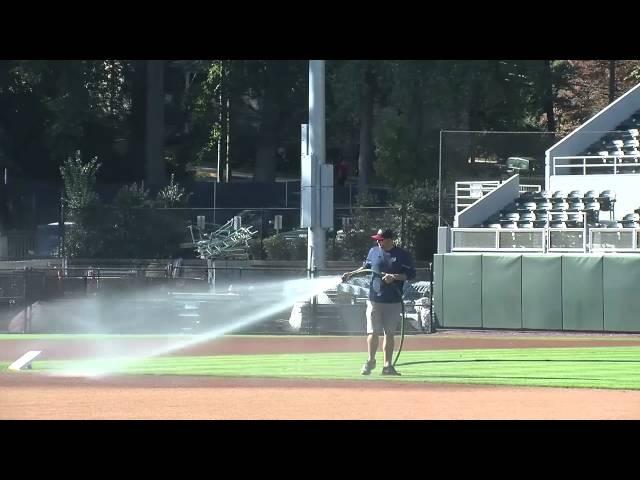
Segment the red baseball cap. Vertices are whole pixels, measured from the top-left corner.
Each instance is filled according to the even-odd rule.
[[[392,239],[395,237],[394,232],[390,229],[379,229],[376,235],[371,236],[371,238],[375,240]]]

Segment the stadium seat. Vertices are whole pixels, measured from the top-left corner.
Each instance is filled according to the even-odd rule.
[[[569,201],[569,206],[568,210],[573,210],[582,211],[584,208],[584,203],[582,202],[582,198],[578,197],[576,198],[570,198]]]
[[[573,190],[567,195],[567,199],[569,200],[574,198],[581,199],[582,197],[582,193],[578,190]]]
[[[560,198],[561,199],[553,199],[552,202],[552,209],[550,210],[566,210],[569,208],[569,204],[567,202]]]
[[[615,202],[616,198],[615,192],[608,190],[603,190],[598,198],[600,205],[600,209],[603,211],[611,211]]]
[[[564,222],[568,220],[568,215],[566,211],[553,211],[553,210],[549,212],[549,218],[551,223],[558,222]]]
[[[584,219],[582,212],[576,211],[568,211],[567,214],[567,224],[573,227],[575,227],[582,226],[583,222],[583,217]]]
[[[500,222],[507,221],[512,221],[514,222],[519,220],[521,215],[517,212],[505,212],[501,214],[500,218]]]
[[[519,212],[530,211],[528,212],[535,210],[537,206],[535,202],[531,201],[523,201],[518,204],[518,208],[517,208]]]
[[[550,228],[567,228],[567,227],[565,223],[561,221],[551,221],[549,225]]]
[[[550,197],[550,193],[545,190],[541,190],[540,192],[536,192],[534,195],[534,201],[538,202],[539,201],[548,200]]]
[[[541,200],[543,201],[538,201],[536,204],[536,210],[539,211],[549,211],[553,208],[553,204],[548,200]]]
[[[590,190],[586,192],[583,198],[584,200],[591,199],[596,199],[598,196],[595,190]]]

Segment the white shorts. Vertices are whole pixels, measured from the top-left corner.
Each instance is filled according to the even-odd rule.
[[[366,306],[367,333],[380,335],[384,333],[386,335],[394,335],[397,329],[401,319],[401,303],[380,303],[367,300]]]

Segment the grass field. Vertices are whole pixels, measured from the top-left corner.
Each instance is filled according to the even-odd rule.
[[[198,356],[186,357],[161,357],[124,362],[115,373],[157,375],[202,375],[232,377],[250,377],[300,379],[337,379],[367,381],[388,381],[526,386],[606,388],[611,389],[640,389],[640,346],[624,347],[495,349],[414,351],[403,352],[396,368],[402,372],[402,377],[380,376],[381,354],[378,367],[370,377],[360,376],[359,371],[364,359],[363,353],[326,353]],[[113,363],[105,365],[104,361],[39,361],[33,363],[33,372],[54,373],[70,369],[74,370],[113,367]],[[10,363],[0,363],[0,369],[5,370]]]

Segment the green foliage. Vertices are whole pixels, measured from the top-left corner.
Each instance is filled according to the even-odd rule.
[[[327,147],[331,159],[338,150],[352,163],[358,154],[361,99],[366,85],[374,85],[374,141],[376,148],[376,175],[383,182],[400,184],[416,179],[435,178],[439,129],[485,130],[544,130],[546,126],[544,99],[548,79],[543,60],[339,60],[327,62]],[[145,140],[138,135],[144,131],[145,61],[107,60],[7,60],[0,62],[0,129],[3,133],[2,148],[6,163],[31,178],[54,178],[70,150],[81,149],[88,159],[97,156],[102,162],[101,177],[122,182],[140,178],[142,169],[127,160],[140,155],[134,148]],[[165,125],[166,155],[180,178],[187,163],[215,162],[222,127],[219,114],[227,107],[219,104],[221,90],[230,101],[231,166],[254,166],[259,145],[272,151],[281,146],[288,154],[275,160],[268,153],[260,157],[262,162],[277,162],[277,170],[298,173],[299,124],[307,121],[308,62],[302,61],[226,60],[180,60],[165,62]],[[550,61],[557,129],[564,133],[608,103],[608,60],[556,60]],[[616,65],[617,96],[638,82],[640,69],[638,60],[617,60]]]
[[[424,233],[425,229],[437,223],[438,193],[437,184],[434,180],[430,182],[426,181],[422,183],[415,182],[397,189],[391,204],[401,215],[394,217],[393,226],[399,234],[398,240],[400,244],[411,250],[415,249],[420,235]]]
[[[248,242],[249,250],[248,250],[250,258],[254,260],[263,260],[266,255],[260,239],[249,239]]]
[[[192,193],[187,194],[184,188],[180,186],[177,182],[174,182],[174,174],[171,173],[170,184],[162,188],[158,193],[157,200],[160,205],[165,208],[171,208],[186,205],[191,194]]]
[[[363,231],[352,229],[347,231],[342,235],[336,237],[336,244],[338,249],[333,251],[339,255],[339,257],[335,257],[336,260],[346,260],[360,262],[364,260],[368,251],[373,245],[372,239],[370,238],[374,231],[369,229]]]
[[[286,239],[281,233],[264,239],[263,242],[264,250],[269,260],[304,260],[307,256],[307,242],[305,238]]]
[[[367,207],[373,203],[371,196],[366,195],[358,197],[350,227],[345,231],[339,232],[333,242],[328,242],[328,255],[330,259],[341,260],[362,261],[368,251],[374,244],[370,237],[380,228],[391,228],[397,233],[396,243],[413,251],[426,228],[434,225],[437,221],[437,184],[433,182],[414,182],[398,188],[393,192],[389,207],[384,209]]]
[[[100,166],[96,157],[86,163],[82,162],[80,150],[77,150],[74,158],[70,156],[60,168],[60,170],[64,184],[65,194],[64,200],[65,206],[73,211],[88,206],[97,200],[97,195],[95,192],[96,174]]]
[[[60,169],[64,185],[65,222],[73,223],[66,228],[65,236],[64,249],[67,256],[75,257],[82,256],[90,256],[100,244],[100,240],[95,233],[95,222],[97,217],[95,213],[99,208],[98,197],[95,191],[96,173],[100,166],[96,157],[86,163],[82,161],[80,151],[76,151],[75,156],[68,158]]]
[[[393,228],[394,220],[397,212],[393,209],[367,208],[375,204],[374,198],[369,194],[360,194],[356,199],[356,205],[353,211],[350,227],[346,231],[338,232],[335,239],[336,248],[335,253],[340,255],[339,260],[361,261],[365,258],[368,251],[374,244],[370,236],[380,228],[386,227]]]
[[[93,188],[95,181],[95,172],[99,166],[95,159],[86,164],[82,163],[78,154],[75,159],[69,159],[61,170],[65,182],[66,202],[69,207],[69,216],[75,224],[66,230],[65,241],[66,254],[71,257],[90,258],[164,258],[174,256],[178,248],[179,244],[185,240],[186,227],[166,211],[156,207],[143,183],[123,186],[117,193],[111,206],[98,203]],[[161,191],[168,192],[162,200],[166,202],[171,198],[175,201],[185,202],[189,196],[173,182],[173,177],[171,183]]]
[[[153,202],[149,197],[149,190],[144,188],[144,181],[139,185],[135,182],[130,185],[126,185],[120,188],[115,197],[113,203],[114,207],[122,209],[135,208],[139,208],[148,206],[152,206]]]
[[[95,255],[105,258],[162,258],[173,257],[178,249],[179,244],[185,240],[186,228],[165,211],[153,208],[123,208],[112,207],[103,209],[103,216],[110,221],[101,222],[101,230],[104,231],[102,249]]]
[[[216,164],[218,142],[229,133],[231,168],[254,168],[260,179],[270,181],[276,173],[299,173],[299,125],[308,121],[308,61],[295,60],[181,60],[165,62],[164,158],[176,175],[154,200],[141,185],[130,185],[118,194],[113,206],[121,213],[95,213],[104,208],[95,196],[96,174],[100,181],[127,183],[143,178],[147,82],[145,61],[111,60],[0,60],[0,152],[2,164],[9,167],[14,177],[56,179],[60,170],[65,184],[65,205],[75,228],[69,229],[70,252],[102,252],[108,243],[117,252],[116,239],[130,246],[144,238],[133,239],[131,229],[141,229],[136,214],[122,212],[159,205],[168,207],[185,205],[189,197],[175,179],[181,180],[187,164]],[[327,159],[332,163],[340,154],[355,167],[360,141],[363,98],[373,99],[374,178],[370,181],[395,187],[431,182],[438,176],[439,130],[546,130],[547,87],[551,87],[557,131],[564,134],[608,104],[608,60],[493,60],[327,60]],[[399,189],[392,203],[396,215],[388,221],[371,211],[362,214],[344,239],[337,238],[330,256],[360,256],[369,244],[368,234],[382,224],[398,224],[405,244],[412,245],[436,209],[424,198],[409,198]],[[616,96],[620,95],[640,80],[639,60],[617,60],[616,65]],[[93,239],[89,236],[99,228],[88,215],[93,210],[98,219],[112,224]],[[148,233],[147,246],[163,236],[160,220]],[[220,94],[229,101],[230,130],[225,132],[226,100],[220,105]],[[83,165],[78,156],[65,160],[76,149],[92,160]],[[402,222],[402,211],[411,222]]]

